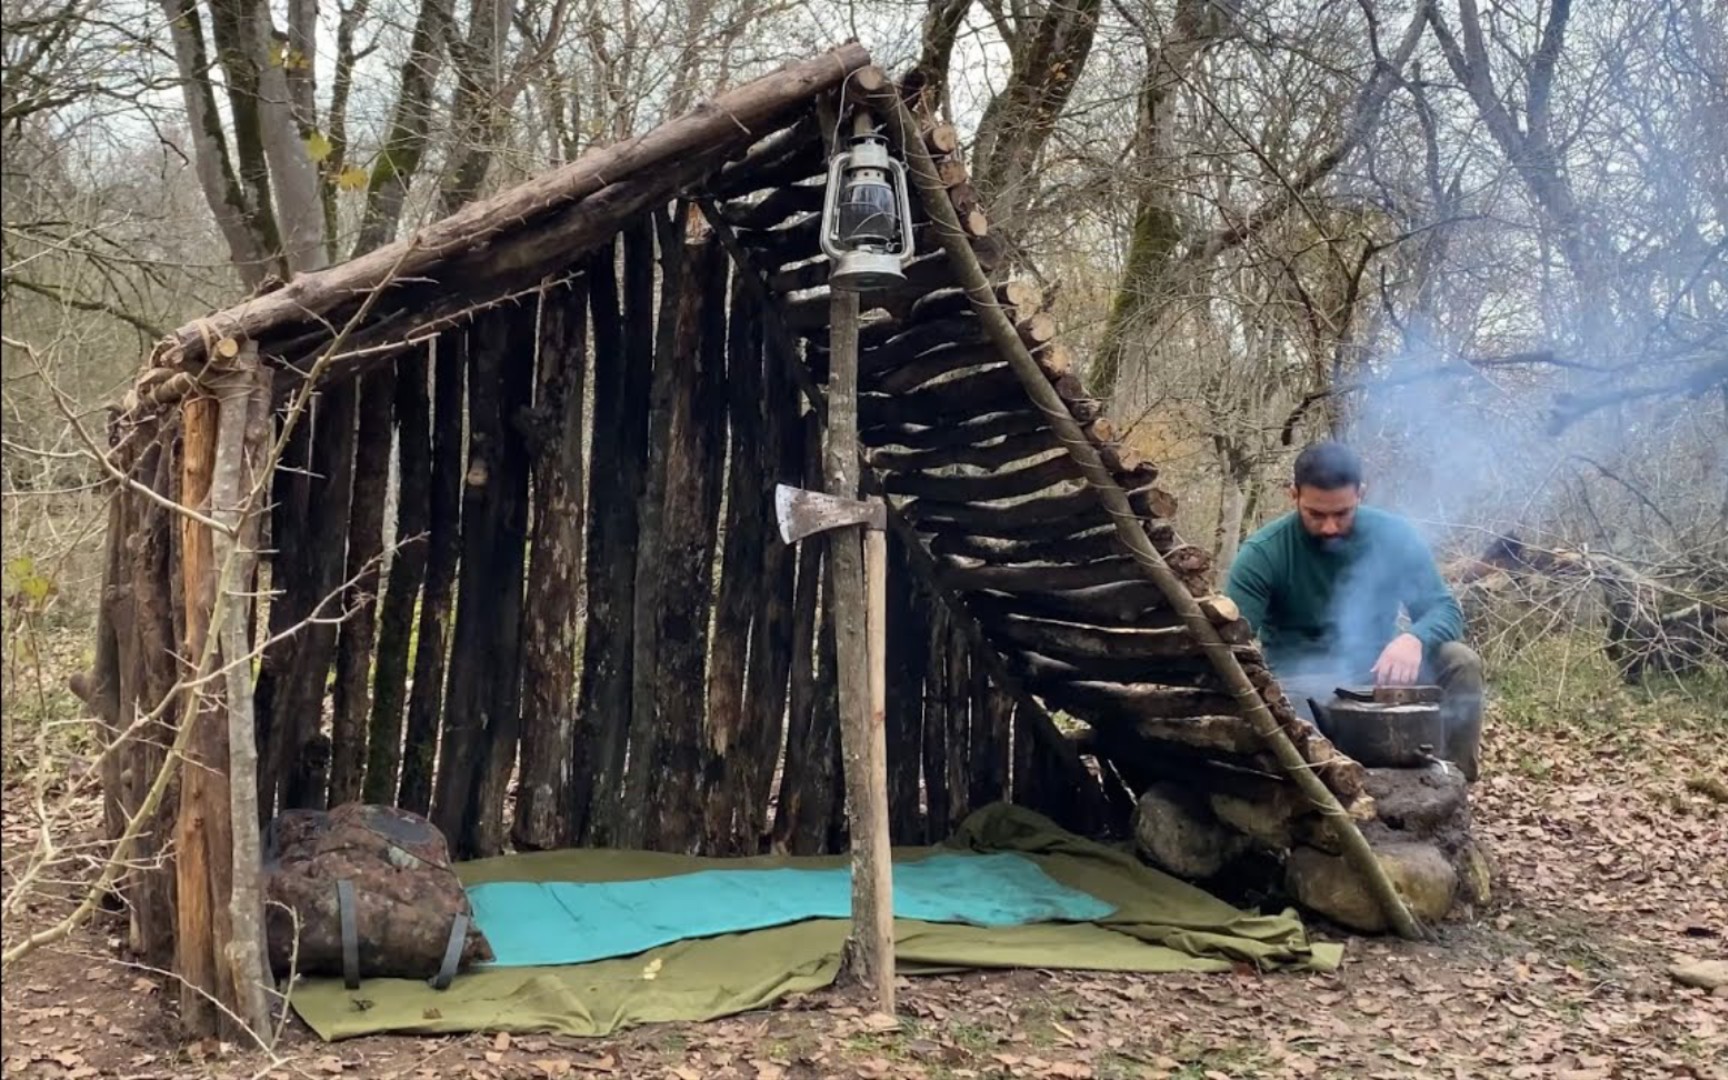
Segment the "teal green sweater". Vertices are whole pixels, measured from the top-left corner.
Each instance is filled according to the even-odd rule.
[[[1410,615],[1410,631],[1422,641],[1426,655],[1443,643],[1461,639],[1465,627],[1461,610],[1440,575],[1431,550],[1412,523],[1397,514],[1365,506],[1358,510],[1351,534],[1330,552],[1308,534],[1294,511],[1270,523],[1244,542],[1229,572],[1226,592],[1260,636],[1269,664],[1284,677],[1304,673],[1364,677],[1386,644],[1397,635],[1400,606]]]

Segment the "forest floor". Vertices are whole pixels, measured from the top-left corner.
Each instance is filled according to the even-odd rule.
[[[1728,810],[1717,787],[1728,774],[1728,693],[1718,686],[1681,694],[1624,690],[1595,663],[1567,652],[1502,671],[1491,716],[1485,775],[1472,794],[1477,827],[1496,864],[1497,896],[1488,910],[1423,945],[1348,937],[1316,924],[1314,936],[1347,941],[1345,965],[1335,974],[1134,976],[1014,970],[905,980],[901,1024],[892,1030],[842,995],[819,992],[773,1010],[709,1023],[647,1027],[598,1041],[541,1036],[375,1037],[324,1045],[294,1020],[287,1023],[274,1063],[253,1048],[174,1041],[173,989],[155,975],[115,960],[117,924],[101,921],[27,957],[5,974],[0,1073],[19,1078],[252,1076],[297,1077],[645,1078],[771,1080],[814,1078],[1192,1078],[1198,1080],[1433,1077],[1556,1078],[1681,1077],[1728,1080],[1728,988],[1712,994],[1677,984],[1668,968],[1685,958],[1728,960]],[[28,788],[14,784],[6,791],[6,863],[34,842]],[[8,917],[7,940],[62,908],[48,900],[26,900]],[[93,830],[97,808],[88,807],[82,825]]]

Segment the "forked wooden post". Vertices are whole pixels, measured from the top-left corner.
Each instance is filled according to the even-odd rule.
[[[829,534],[833,587],[840,717],[852,854],[852,898],[853,932],[847,956],[854,973],[874,990],[880,1010],[891,1015],[895,1009],[891,850],[887,798],[882,613],[868,601],[860,529],[834,529]],[[824,471],[828,493],[848,500],[859,495],[858,382],[859,304],[858,294],[832,288],[827,430]],[[871,596],[884,596],[885,553],[872,566]],[[881,531],[869,532],[873,549],[886,543]]]
[[[181,1020],[190,1033],[268,1038],[269,1029],[264,954],[252,669],[248,636],[250,608],[245,592],[257,551],[262,475],[269,429],[270,385],[251,342],[234,359],[206,375],[201,393],[185,401],[182,497],[186,505],[224,526],[220,531],[188,516],[181,522],[188,655],[198,659],[200,682],[189,698],[182,722],[191,726],[176,829],[178,897],[175,969],[183,981]]]
[[[230,831],[232,839],[232,885],[229,901],[230,940],[222,944],[222,959],[231,973],[236,1015],[256,1036],[267,1039],[270,1029],[266,990],[269,983],[264,925],[257,749],[254,710],[254,683],[249,641],[250,604],[244,591],[253,576],[268,481],[264,474],[270,433],[271,375],[258,359],[256,343],[247,342],[233,368],[210,380],[218,399],[218,430],[211,489],[211,516],[233,531],[229,534],[212,530],[214,559],[223,600],[217,634],[224,677],[221,684],[227,717]]]

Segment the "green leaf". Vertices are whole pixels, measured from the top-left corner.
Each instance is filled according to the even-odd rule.
[[[333,149],[329,139],[322,132],[314,131],[314,133],[305,140],[309,156],[315,163],[321,163],[329,157]]]

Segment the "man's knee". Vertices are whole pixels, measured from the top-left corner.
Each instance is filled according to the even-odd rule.
[[[1472,649],[1461,642],[1454,641],[1441,644],[1435,651],[1433,662],[1435,680],[1443,688],[1452,693],[1480,694],[1484,687],[1483,665],[1480,656]]]

